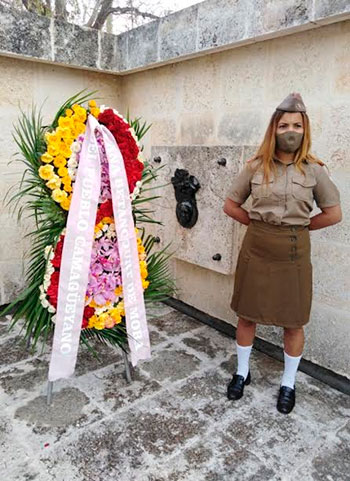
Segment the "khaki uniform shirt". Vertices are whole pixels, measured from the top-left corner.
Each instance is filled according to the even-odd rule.
[[[251,194],[252,204],[249,214],[249,218],[258,220],[277,225],[310,225],[310,214],[313,209],[314,200],[319,208],[331,207],[340,204],[340,197],[338,189],[327,173],[326,168],[317,163],[303,162],[305,176],[297,170],[293,162],[285,165],[275,157],[276,175],[271,172],[268,186],[263,180],[263,173],[258,167],[259,161],[255,160],[247,163],[241,172],[237,175],[229,189],[227,197],[240,204],[244,203]]]

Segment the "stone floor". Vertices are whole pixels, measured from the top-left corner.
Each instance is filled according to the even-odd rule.
[[[298,373],[297,404],[293,412],[287,416],[277,413],[275,405],[282,364],[256,351],[252,355],[252,384],[247,387],[244,398],[234,403],[226,399],[225,392],[235,361],[233,340],[165,305],[148,312],[153,352],[152,360],[137,366],[132,384],[126,384],[121,354],[107,347],[101,351],[102,363],[98,363],[88,352],[80,352],[75,377],[55,383],[52,405],[48,408],[45,397],[48,355],[32,356],[18,344],[18,333],[6,331],[6,319],[0,320],[0,399],[2,407],[0,415],[0,481],[167,481],[302,480],[350,480],[350,398],[302,373]]]

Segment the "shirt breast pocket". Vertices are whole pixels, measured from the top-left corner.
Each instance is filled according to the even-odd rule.
[[[300,174],[295,174],[292,178],[292,194],[294,198],[304,201],[313,203],[313,188],[316,184],[316,179],[312,176]]]
[[[255,173],[251,180],[251,193],[252,197],[256,199],[269,197],[272,193],[272,189],[274,180],[270,178],[268,183],[265,182],[263,178],[263,173]]]

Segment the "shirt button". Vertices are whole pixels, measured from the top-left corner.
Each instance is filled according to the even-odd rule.
[[[296,242],[297,241],[297,237],[294,235],[290,237],[290,239],[292,242]]]

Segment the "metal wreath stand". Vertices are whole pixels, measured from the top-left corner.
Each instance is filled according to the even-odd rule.
[[[125,371],[125,378],[128,384],[129,384],[133,381],[128,356],[124,349],[121,349],[124,363]],[[48,406],[50,406],[52,401],[53,389],[54,382],[52,381],[48,381],[47,386],[46,402]],[[31,332],[27,340],[26,347],[27,351],[30,349],[32,336],[32,332]]]

